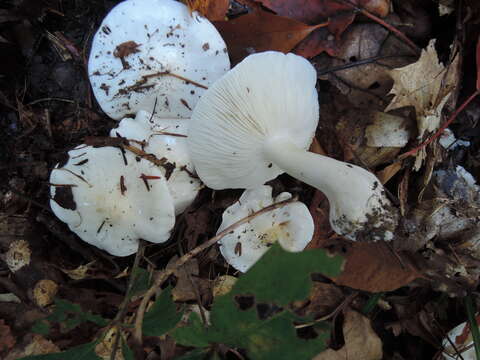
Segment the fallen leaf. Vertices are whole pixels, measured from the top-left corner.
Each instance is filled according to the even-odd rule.
[[[439,128],[441,121],[441,115],[443,108],[455,87],[457,77],[459,56],[456,56],[449,66],[447,67],[439,63],[437,53],[434,46],[436,40],[431,40],[427,48],[423,50],[418,61],[414,63],[401,68],[393,69],[389,73],[394,81],[394,85],[390,93],[395,95],[392,101],[385,110],[385,112],[402,107],[411,106],[415,107],[417,119],[418,134],[418,138],[422,139],[426,132],[432,132]]]
[[[198,12],[211,21],[220,21],[225,20],[226,13],[228,9],[229,5],[229,0],[186,0],[185,2],[191,11],[196,11]]]
[[[412,263],[400,252],[394,253],[392,248],[387,243],[383,242],[368,243],[362,242],[353,242],[350,246],[346,246],[345,263],[343,272],[337,277],[333,279],[337,285],[348,286],[355,289],[376,293],[377,292],[392,291],[408,284],[417,278],[422,276]]]
[[[41,307],[44,307],[51,304],[53,302],[54,298],[58,291],[58,285],[53,281],[49,279],[42,279],[36,283],[33,292],[34,299],[37,305]]]
[[[389,165],[382,170],[376,173],[377,178],[379,179],[382,184],[385,184],[402,169],[402,163],[400,162],[396,162],[394,163]]]
[[[81,265],[76,268],[71,270],[65,269],[60,269],[72,279],[75,280],[80,280],[85,279],[88,275],[88,273],[95,263],[95,261],[90,262],[84,265]],[[116,276],[116,278],[122,277],[121,276],[121,274]]]
[[[18,344],[5,358],[4,360],[15,360],[25,356],[38,355],[48,354],[53,353],[61,351],[54,343],[37,334],[29,334],[25,336],[22,344]]]
[[[341,349],[337,350],[328,349],[314,357],[313,360],[348,360],[352,359],[359,360],[379,360],[383,358],[382,344],[381,340],[372,328],[370,320],[361,314],[353,310],[350,309],[345,312],[345,318],[343,326],[343,335],[345,340],[345,344]]]
[[[11,332],[11,330],[9,326],[5,324],[4,320],[2,318],[0,321],[0,354],[9,350],[14,346],[16,341]]]
[[[341,289],[337,285],[332,284],[314,281],[308,300],[293,303],[295,313],[300,316],[310,316],[314,318],[318,318],[323,317],[331,313],[340,305],[345,298]]]
[[[291,51],[296,45],[313,31],[327,24],[310,25],[285,17],[276,15],[263,10],[259,7],[255,7],[252,12],[229,21],[216,22],[215,25],[225,41],[229,50],[230,58],[233,64],[237,63],[247,56],[253,53],[271,50],[280,51],[286,53]]]
[[[293,1],[279,0],[257,0],[264,6],[274,11],[279,15],[284,16],[309,24],[314,24],[329,21],[328,28],[316,30],[305,39],[299,45],[295,50],[297,54],[308,58],[313,57],[325,51],[330,55],[334,56],[338,53],[339,49],[338,43],[342,34],[353,21],[356,17],[352,7],[340,1],[334,0]],[[383,17],[388,14],[390,5],[390,0],[353,0],[351,3],[359,6],[379,16]]]

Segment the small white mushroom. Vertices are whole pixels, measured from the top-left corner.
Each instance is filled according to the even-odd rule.
[[[139,111],[134,119],[130,118],[124,118],[119,124],[117,128],[111,130],[110,135],[114,137],[120,136],[141,143],[141,147],[146,153],[150,153],[154,155],[159,159],[166,159],[165,165],[158,167],[166,177],[168,187],[170,190],[174,203],[176,215],[180,214],[192,203],[201,187],[201,182],[195,174],[193,165],[191,161],[186,142],[186,136],[189,119],[160,119],[145,111]],[[138,148],[140,145],[134,143]]]
[[[468,360],[476,360],[475,349],[471,332],[469,324],[465,321],[448,332],[447,337],[443,340],[442,344],[444,348],[442,355],[444,360],[455,360],[459,359]]]
[[[163,117],[185,118],[190,117],[191,111],[205,89],[230,68],[226,45],[214,26],[206,19],[194,11],[191,15],[185,4],[172,0],[129,0],[120,3],[112,9],[103,21],[93,40],[88,66],[88,72],[94,95],[103,111],[112,118],[119,120],[129,114],[134,114],[141,110],[153,111]]]
[[[354,240],[391,240],[396,220],[382,185],[373,174],[360,167],[307,151],[317,127],[319,112],[317,93],[315,86],[317,77],[315,69],[306,59],[292,54],[284,54],[277,52],[265,52],[249,56],[221,78],[203,95],[193,112],[187,140],[195,168],[201,179],[206,185],[214,189],[237,188],[255,188],[284,172],[322,191],[328,198],[330,205],[330,223],[335,231]]]
[[[102,147],[98,148],[82,145],[68,152],[68,161],[64,164],[59,164],[53,169],[50,177],[51,189],[51,207],[57,217],[64,222],[84,241],[117,256],[127,256],[137,252],[139,239],[159,243],[167,241],[175,222],[173,201],[164,176],[158,168],[146,160],[136,157],[132,154],[113,147]]]
[[[268,249],[272,244],[277,242],[286,250],[294,252],[302,251],[310,241],[313,235],[314,223],[308,208],[301,202],[296,201],[279,208],[255,217],[226,235],[219,241],[221,253],[227,262],[239,271],[246,272]],[[291,194],[286,192],[280,194],[273,200],[272,195],[272,187],[264,185],[244,192],[238,201],[225,210],[222,223],[217,234],[229,226],[254,212],[273,204],[291,198]]]

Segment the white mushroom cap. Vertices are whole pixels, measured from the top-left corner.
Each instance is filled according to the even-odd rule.
[[[265,52],[249,56],[221,78],[203,95],[193,112],[187,140],[195,168],[201,179],[206,185],[215,189],[234,188],[254,188],[284,172],[322,191],[330,201],[330,223],[335,231],[352,239],[391,240],[396,223],[395,211],[391,208],[381,183],[373,174],[359,167],[306,151],[317,127],[319,108],[316,88],[316,71],[307,60],[293,54],[284,54],[277,52]]]
[[[197,13],[190,14],[188,8],[182,3],[172,0],[127,0],[114,7],[103,21],[93,40],[88,66],[88,71],[94,94],[103,111],[112,118],[119,120],[129,114],[134,114],[139,110],[155,111],[159,116],[179,118],[190,117],[191,112],[204,90],[229,69],[230,65],[225,43],[216,29],[209,21]],[[166,73],[174,74],[192,81],[186,81]]]
[[[135,140],[144,144],[142,147],[145,152],[153,154],[159,159],[166,158],[167,162],[164,167],[159,167],[160,171],[167,177],[167,184],[173,199],[176,215],[181,214],[193,201],[202,185],[200,180],[194,174],[194,168],[190,158],[186,141],[186,136],[189,119],[160,119],[145,111],[139,111],[134,119],[128,118],[124,118],[119,124],[117,128],[111,130],[110,135],[113,137],[121,136],[130,140]]]
[[[314,225],[312,217],[308,209],[303,203],[296,201],[279,208],[255,217],[248,222],[238,227],[219,241],[221,252],[227,262],[239,271],[246,272],[268,249],[273,243],[278,242],[286,250],[294,252],[302,251],[310,241],[313,235]],[[275,203],[291,198],[291,194],[285,192],[280,194],[273,200],[272,195],[272,188],[268,186],[262,186],[258,188],[245,191],[237,202],[227,208],[223,215],[223,220],[217,234],[229,226],[256,211]]]
[[[447,337],[443,340],[442,344],[444,348],[442,355],[444,360],[455,360],[459,359],[468,360],[476,360],[475,348],[473,342],[473,340],[469,324],[465,321],[448,332]],[[455,346],[455,348],[452,346],[452,342]]]
[[[84,241],[117,256],[127,256],[137,252],[139,239],[161,244],[168,240],[175,221],[173,202],[165,178],[160,170],[145,160],[137,158],[131,154],[112,147],[95,147],[82,145],[68,152],[69,160],[64,164],[59,164],[53,169],[50,177],[51,189],[51,207],[57,217],[64,222]],[[142,179],[143,175],[151,178],[146,180]]]

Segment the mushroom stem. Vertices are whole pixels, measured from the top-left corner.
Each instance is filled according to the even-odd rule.
[[[328,199],[330,206],[330,222],[334,231],[349,238],[359,240],[362,236],[359,232],[372,238],[372,230],[374,239],[390,240],[392,233],[384,234],[395,223],[394,214],[389,211],[390,206],[383,187],[378,179],[371,173],[360,167],[333,159],[329,157],[312,153],[300,148],[285,138],[275,137],[266,142],[264,149],[266,157],[290,175],[322,191]]]

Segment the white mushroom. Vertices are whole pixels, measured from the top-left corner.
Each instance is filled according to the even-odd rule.
[[[227,262],[239,271],[246,272],[268,249],[273,243],[277,242],[286,250],[294,252],[302,251],[310,241],[313,235],[314,223],[308,208],[301,202],[296,201],[279,208],[255,217],[226,235],[219,241],[221,253]],[[255,189],[246,190],[237,202],[227,208],[223,215],[223,220],[217,234],[229,226],[256,211],[275,203],[291,198],[291,194],[286,192],[280,194],[273,200],[272,195],[272,188],[268,186],[261,186]]]
[[[471,332],[468,322],[464,322],[454,328],[448,332],[447,337],[443,340],[442,344],[444,348],[442,355],[444,360],[455,360],[459,359],[468,360],[476,360],[475,349]],[[477,322],[479,321],[477,318]]]
[[[330,205],[330,223],[337,233],[353,239],[390,240],[395,222],[395,212],[390,210],[390,204],[378,179],[371,173],[360,167],[306,151],[314,135],[319,115],[317,92],[315,88],[316,72],[312,65],[305,59],[295,55],[276,52],[266,52],[249,56],[215,83],[202,97],[193,112],[187,140],[196,170],[203,182],[213,189],[238,188],[255,188],[284,172],[322,191],[328,198]]]
[[[165,159],[165,164],[159,168],[166,178],[174,203],[175,211],[176,215],[180,214],[192,203],[201,187],[201,183],[198,178],[194,173],[194,168],[191,162],[186,141],[187,126],[189,121],[188,119],[160,119],[145,111],[139,111],[134,119],[128,118],[124,118],[119,124],[117,128],[111,130],[110,135],[113,137],[121,136],[141,143],[142,148],[146,153],[150,153],[154,155],[159,159]],[[137,143],[136,147],[140,147]]]
[[[93,40],[88,66],[88,72],[95,97],[105,113],[114,119],[119,120],[129,114],[134,114],[141,110],[153,111],[163,117],[185,118],[190,117],[191,111],[205,89],[230,68],[226,45],[214,26],[206,19],[194,11],[191,15],[185,4],[172,0],[129,0],[120,3],[112,9],[103,21]]]
[[[59,164],[53,169],[50,177],[51,189],[51,207],[57,217],[64,222],[83,240],[116,256],[126,256],[137,252],[139,239],[159,243],[167,241],[175,222],[173,202],[164,176],[160,170],[148,161],[113,147],[102,147],[98,148],[82,145],[68,152],[69,159],[65,164]]]

